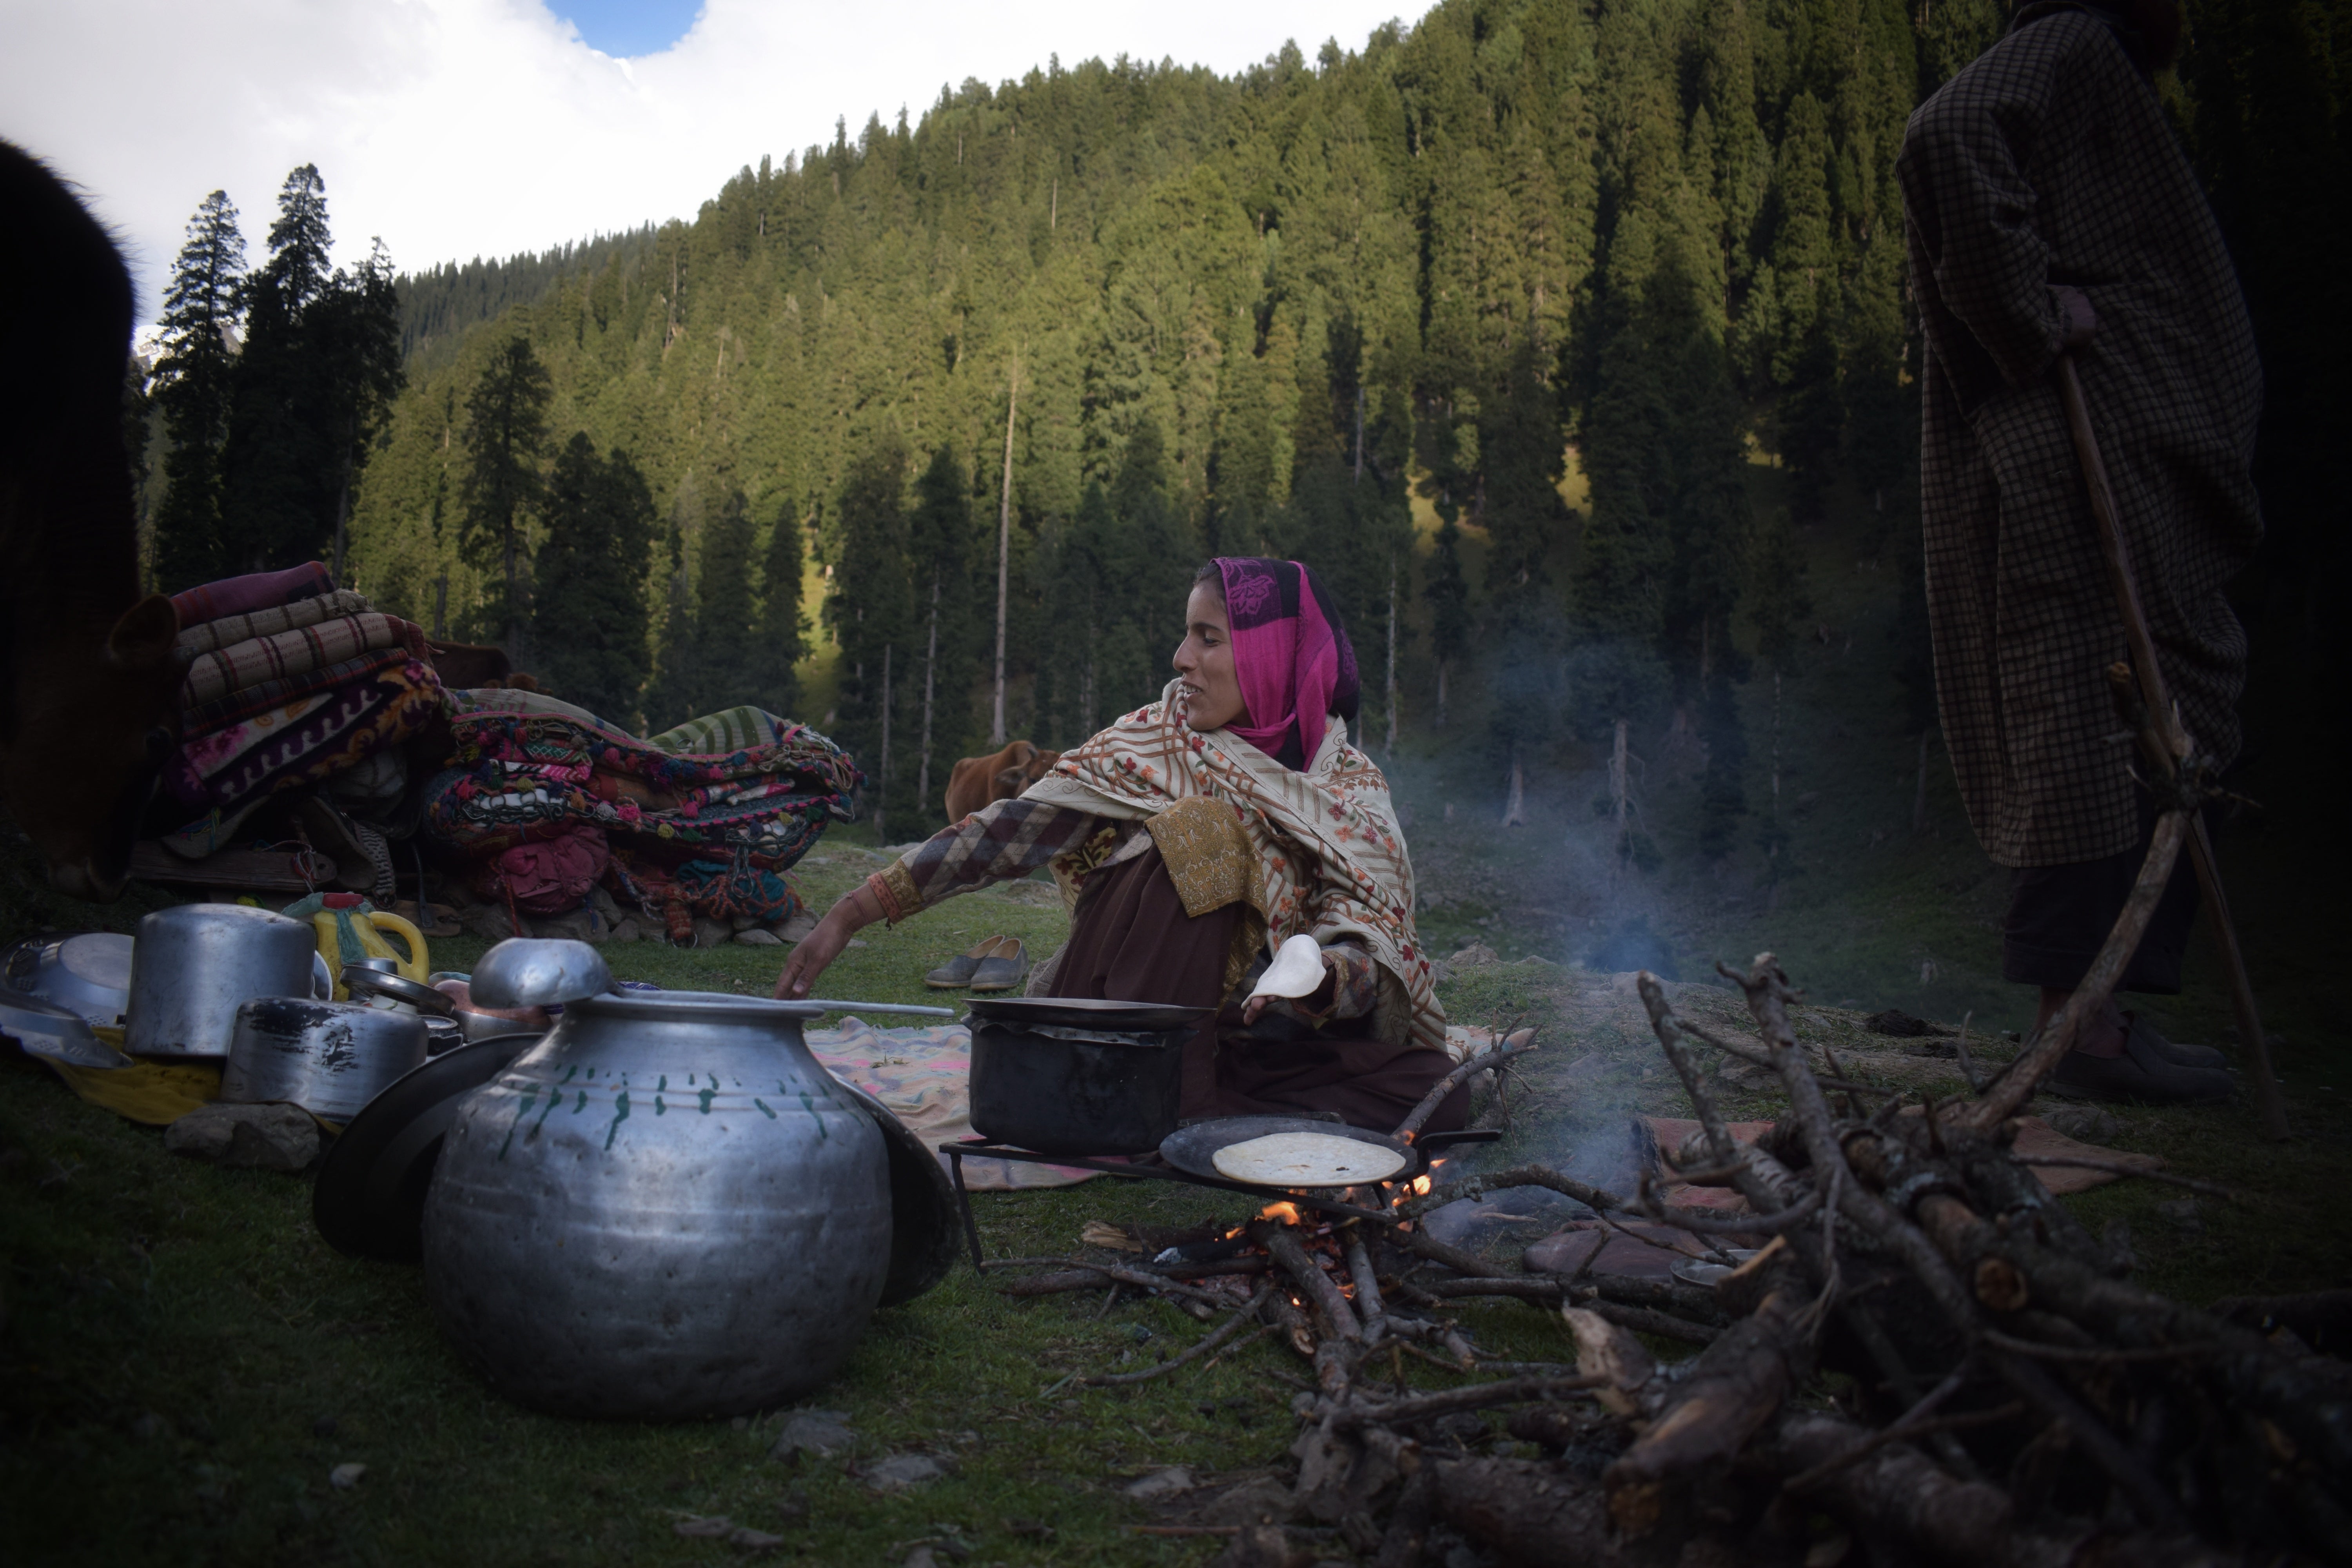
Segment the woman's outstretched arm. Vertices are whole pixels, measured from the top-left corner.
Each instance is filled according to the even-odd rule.
[[[773,994],[782,1000],[806,997],[819,976],[858,930],[878,919],[896,922],[959,894],[997,882],[1025,877],[1082,841],[1101,824],[1099,817],[1071,808],[1016,798],[997,802],[940,831],[844,896],[787,958]]]

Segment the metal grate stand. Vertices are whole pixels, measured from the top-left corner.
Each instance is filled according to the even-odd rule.
[[[985,1261],[961,1163],[970,1156],[1082,1169],[1128,1179],[1165,1181],[1235,1193],[1345,1218],[1381,1218],[1380,1212],[1296,1189],[1286,1189],[1195,1174],[1162,1163],[1144,1167],[1129,1163],[1125,1157],[1041,1153],[979,1136],[940,1144],[937,1149],[949,1159],[961,1223],[976,1271],[985,1272]],[[1429,1152],[1457,1143],[1494,1142],[1501,1134],[1493,1129],[1427,1135],[1414,1144],[1415,1163],[1379,1185],[1393,1185],[1413,1180],[1427,1170]]]

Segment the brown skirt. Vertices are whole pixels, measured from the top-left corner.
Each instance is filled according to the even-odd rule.
[[[1185,1118],[1334,1111],[1351,1125],[1384,1132],[1392,1130],[1455,1064],[1442,1050],[1360,1037],[1318,1035],[1286,1043],[1220,1037],[1219,1025],[1238,1026],[1238,1012],[1204,1023],[1185,1048],[1181,1115]],[[1052,995],[1219,1008],[1222,1004],[1226,959],[1244,906],[1235,903],[1197,917],[1188,915],[1156,847],[1089,878],[1074,915],[1071,936],[1053,979]],[[1454,1089],[1424,1125],[1427,1131],[1454,1131],[1466,1123],[1467,1086]]]

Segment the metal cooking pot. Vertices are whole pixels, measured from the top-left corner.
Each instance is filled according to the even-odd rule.
[[[1072,1154],[1138,1153],[1154,1150],[1178,1127],[1183,1048],[1195,1033],[1194,1027],[1129,1030],[974,1019],[970,1078],[971,1118],[974,1130],[988,1137],[1037,1152]]]
[[[85,932],[46,942],[35,938],[9,949],[5,961],[5,986],[69,1010],[93,1025],[119,1026],[127,1008],[134,941],[130,935],[110,932]]]
[[[256,997],[301,998],[311,994],[317,937],[311,924],[247,905],[194,904],[158,910],[142,918],[137,931],[127,1014],[125,1049],[133,1056],[218,1059],[228,1056],[239,1005]]]
[[[222,1078],[220,1098],[232,1103],[291,1102],[331,1122],[346,1123],[383,1089],[426,1059],[426,1031],[422,1016],[357,1005],[290,997],[264,997],[246,1002],[237,1008],[235,1034]]]
[[[428,1300],[444,1331],[492,1389],[520,1403],[559,1414],[674,1420],[775,1408],[825,1383],[848,1357],[880,1295],[892,1256],[892,1203],[884,1138],[875,1122],[808,1052],[801,1030],[816,1007],[729,995],[664,991],[574,999],[550,1034],[457,1107],[425,1202],[423,1258]]]

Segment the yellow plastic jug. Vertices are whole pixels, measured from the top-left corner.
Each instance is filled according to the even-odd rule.
[[[394,913],[376,910],[357,893],[330,893],[319,897],[321,907],[311,914],[320,951],[335,980],[333,993],[336,1000],[349,1000],[348,990],[340,978],[343,965],[365,958],[385,958],[394,961],[402,976],[424,984],[431,967],[425,939],[413,923]],[[385,940],[385,932],[396,937],[407,951],[401,952]]]

